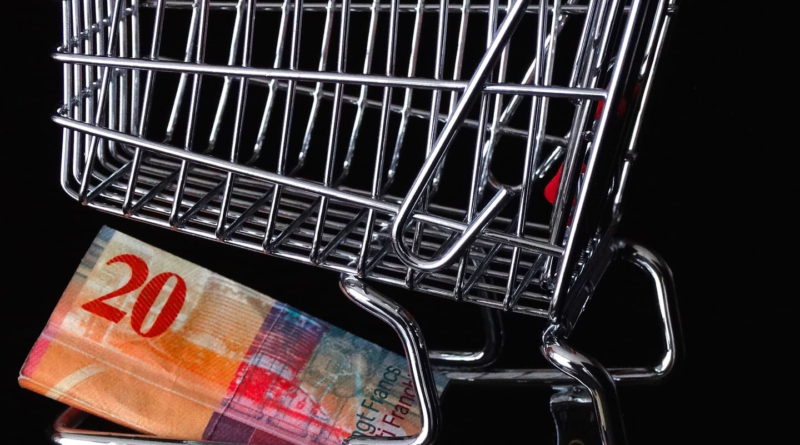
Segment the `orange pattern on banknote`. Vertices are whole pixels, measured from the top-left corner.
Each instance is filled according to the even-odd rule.
[[[166,437],[198,439],[203,437],[227,442],[297,444],[337,444],[352,434],[395,436],[415,434],[419,429],[419,410],[403,358],[380,347],[200,267],[110,229],[103,228],[82,261],[20,373],[20,385],[137,430]],[[443,390],[447,379],[436,373],[437,388]]]

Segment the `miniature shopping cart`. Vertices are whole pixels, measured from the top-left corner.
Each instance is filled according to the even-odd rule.
[[[429,362],[442,365],[452,378],[468,381],[534,381],[565,385],[577,381],[586,389],[559,396],[573,404],[583,396],[592,405],[603,443],[625,441],[614,390],[616,382],[660,379],[676,360],[671,276],[663,261],[646,249],[614,238],[646,103],[674,5],[670,0],[170,0],[63,0],[63,43],[53,57],[63,64],[63,103],[53,120],[63,128],[61,183],[68,194],[89,207],[193,235],[340,272],[342,290],[354,301],[392,326],[401,337],[422,408],[422,430],[403,443],[432,442],[441,420]],[[653,278],[663,325],[665,356],[654,367],[609,369],[570,347],[566,341],[609,263],[617,257],[633,262]],[[482,306],[486,314],[487,346],[476,352],[428,352],[414,319],[393,301],[369,287],[370,281]],[[502,310],[548,319],[541,351],[558,370],[493,370],[501,339],[496,314]],[[145,440],[72,429],[72,410],[59,422],[56,440],[118,443]],[[361,436],[350,443],[376,442]]]

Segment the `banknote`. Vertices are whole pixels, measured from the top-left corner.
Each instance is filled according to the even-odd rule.
[[[19,379],[21,386],[136,430],[169,438],[204,439],[238,443],[305,444],[337,444],[351,435],[403,436],[416,434],[420,427],[420,412],[405,358],[255,291],[110,228],[103,228],[83,259],[22,368]],[[440,394],[448,380],[438,372],[434,377]]]

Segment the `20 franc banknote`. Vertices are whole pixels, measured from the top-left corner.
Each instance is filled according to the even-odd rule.
[[[407,436],[416,434],[420,427],[419,407],[405,358],[187,261],[108,228],[103,228],[86,254],[22,368],[18,382],[26,388],[139,431],[172,438],[201,439],[239,443],[338,444],[351,435]],[[443,374],[434,375],[438,391],[442,392],[447,382]]]

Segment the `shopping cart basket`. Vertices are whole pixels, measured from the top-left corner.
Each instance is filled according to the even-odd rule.
[[[364,308],[390,324],[401,337],[422,407],[422,431],[407,443],[427,443],[433,439],[440,419],[428,360],[445,365],[451,378],[473,381],[538,381],[564,384],[574,379],[587,388],[604,443],[623,441],[621,419],[616,413],[615,382],[657,379],[671,370],[675,357],[671,276],[664,262],[643,247],[616,240],[614,233],[646,103],[674,4],[668,0],[440,0],[320,0],[63,0],[63,42],[54,57],[63,64],[63,103],[53,120],[63,128],[61,183],[68,194],[89,207],[201,237],[341,272],[342,291]],[[652,276],[659,304],[666,351],[662,361],[653,367],[609,370],[565,343],[606,267],[617,256],[631,261]],[[418,326],[407,312],[366,285],[371,280],[486,308],[487,346],[476,352],[428,352]],[[497,311],[509,311],[549,319],[543,338],[543,353],[558,370],[494,370],[490,367],[500,347]],[[56,438],[101,440],[99,435],[61,426]],[[351,443],[373,442],[361,436]]]

